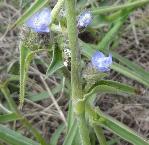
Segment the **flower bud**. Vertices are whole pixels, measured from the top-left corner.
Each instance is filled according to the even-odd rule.
[[[77,26],[78,29],[81,30],[85,29],[92,21],[92,15],[90,11],[86,11],[82,13],[81,13],[78,19]]]

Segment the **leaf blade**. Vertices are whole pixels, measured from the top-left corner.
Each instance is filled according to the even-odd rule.
[[[9,144],[14,145],[32,145],[30,144],[35,145],[39,145],[38,143],[24,136],[19,133],[12,130],[8,128],[3,125],[0,125],[0,139],[4,141]]]
[[[61,124],[52,135],[51,139],[50,140],[50,145],[57,145],[59,137],[60,137],[60,135],[64,129],[65,127],[65,125],[63,124]]]
[[[62,60],[62,53],[60,49],[58,47],[56,43],[53,48],[53,57],[51,63],[48,68],[46,74],[47,77],[51,75],[55,72],[60,69],[64,66]]]
[[[127,77],[128,77],[135,80],[139,82],[147,87],[149,87],[149,83],[147,79],[146,81],[143,77],[143,76],[138,75],[137,73],[133,71],[128,68],[121,65],[117,63],[113,63],[112,67],[111,68],[120,73],[126,76]]]
[[[74,119],[72,126],[71,126],[65,139],[63,145],[71,145],[72,144],[77,132],[77,128],[78,128],[76,121]]]
[[[12,121],[14,121],[22,119],[22,118],[15,113],[10,113],[8,114],[0,115],[0,123],[4,123]]]
[[[105,119],[107,121],[103,122],[103,126],[109,129],[116,134],[122,138],[132,143],[132,144],[139,145],[149,145],[149,141],[148,143],[144,138],[141,137],[133,131],[123,124],[116,120],[111,117],[104,114],[101,114],[101,117]]]
[[[135,145],[149,145],[149,142],[142,137],[140,136],[128,127],[120,122],[111,117],[107,115],[106,115],[99,110],[98,108],[92,107],[92,106],[88,104],[89,107],[87,109],[88,114],[92,119],[92,123],[94,124],[104,126],[102,127],[106,128],[116,134],[120,137],[129,142]]]
[[[133,87],[125,84],[114,81],[108,80],[102,80],[100,81],[99,81],[92,86],[88,92],[84,97],[88,100],[92,97],[93,99],[97,96],[93,96],[93,94],[95,94],[99,92],[102,93],[114,94],[119,95],[127,94],[130,95],[135,95],[140,93],[140,91]]]

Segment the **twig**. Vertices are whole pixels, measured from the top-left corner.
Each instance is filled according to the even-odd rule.
[[[46,89],[54,104],[59,113],[62,118],[62,119],[66,125],[67,123],[65,117],[59,106],[54,97],[46,82],[42,76],[41,74],[40,76],[39,76]]]
[[[137,47],[139,44],[139,42],[138,37],[136,32],[136,28],[134,24],[134,19],[131,15],[130,19],[131,23],[134,36]]]

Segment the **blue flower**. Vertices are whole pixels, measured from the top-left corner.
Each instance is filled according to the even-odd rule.
[[[105,56],[102,52],[98,51],[96,51],[93,55],[91,60],[92,64],[98,71],[102,72],[106,72],[110,70],[110,66],[112,65],[112,56],[110,53],[108,57]]]
[[[47,8],[45,8],[40,11],[36,13],[31,17],[27,20],[26,25],[31,28],[33,29],[33,31],[41,33],[42,32],[48,32],[46,33],[50,32],[50,31],[49,27],[48,27],[51,22],[51,11]]]
[[[87,27],[92,21],[92,15],[90,11],[86,11],[81,14],[80,15],[78,19],[78,23],[77,24],[78,29],[83,29]]]

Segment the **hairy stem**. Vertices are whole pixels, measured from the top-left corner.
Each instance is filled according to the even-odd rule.
[[[86,124],[85,115],[85,102],[83,101],[82,88],[81,84],[80,67],[80,60],[81,62],[80,51],[78,45],[78,39],[76,19],[75,4],[75,0],[66,0],[66,8],[67,26],[69,42],[69,46],[71,49],[71,83],[72,99],[74,110],[75,111],[78,123],[80,135],[81,137],[82,145],[90,145],[90,142],[88,129]]]

